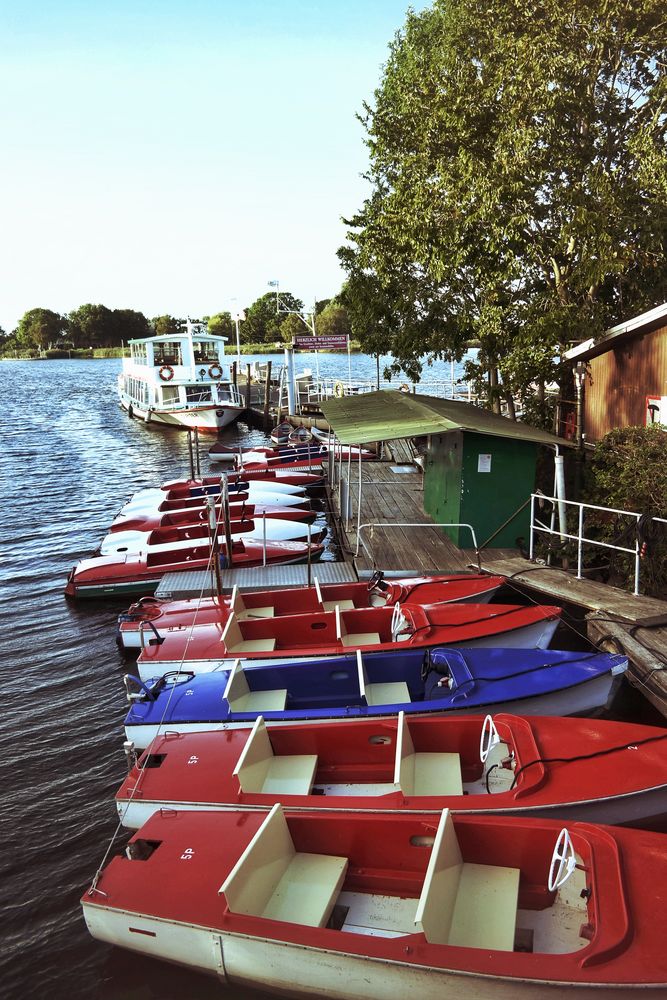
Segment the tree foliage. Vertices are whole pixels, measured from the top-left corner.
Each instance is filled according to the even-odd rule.
[[[213,335],[225,337],[230,341],[235,341],[235,324],[229,311],[225,311],[213,315],[205,319],[209,333]]]
[[[531,394],[533,388],[562,375],[558,360],[565,344],[601,333],[608,326],[663,300],[667,291],[667,155],[665,150],[667,87],[664,73],[667,51],[664,5],[658,0],[484,0],[435,0],[432,8],[408,15],[404,28],[395,37],[373,107],[366,105],[362,119],[367,135],[372,193],[349,223],[348,243],[338,253],[349,275],[348,292],[354,331],[365,347],[379,321],[391,338],[389,346],[404,370],[415,373],[421,356],[461,358],[467,339],[480,340],[479,359],[467,373],[479,381],[491,372],[490,394]]]
[[[167,314],[152,318],[151,322],[155,335],[167,335],[180,333],[185,325],[185,321]]]
[[[341,303],[339,299],[335,298],[330,300],[321,312],[316,318],[316,331],[318,335],[327,336],[350,336],[351,332],[350,319],[346,307]]]
[[[667,533],[664,526],[656,526],[647,520],[653,516],[664,518],[667,510],[667,433],[659,424],[648,427],[626,427],[612,430],[598,443],[586,471],[585,499],[591,503],[646,515],[640,527],[640,537],[648,542],[640,574],[645,584],[644,591],[663,598],[667,584]],[[632,548],[636,538],[635,520],[599,515],[588,513],[588,524],[597,525],[598,538],[603,541],[619,544]],[[610,559],[610,571],[626,583],[632,581],[634,574],[634,558],[606,551]]]
[[[282,323],[289,314],[286,310],[295,310],[300,312],[303,308],[303,303],[288,292],[280,292],[279,300],[281,311],[277,310],[276,293],[268,292],[260,297],[245,309],[246,320],[241,327],[241,340],[245,343],[271,343],[283,340],[281,329]]]
[[[25,313],[19,322],[15,334],[15,341],[18,346],[27,349],[35,348],[44,349],[54,346],[61,339],[67,328],[67,318],[49,309],[37,307]]]

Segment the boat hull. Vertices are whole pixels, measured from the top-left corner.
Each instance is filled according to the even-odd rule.
[[[348,726],[372,718],[378,719],[391,717],[402,710],[409,718],[445,714],[477,714],[481,711],[498,712],[521,715],[556,716],[589,716],[602,710],[613,698],[621,679],[619,675],[607,672],[576,684],[544,694],[504,700],[493,700],[467,707],[463,704],[452,705],[437,700],[388,705],[362,709],[348,709],[344,712],[321,710],[317,711],[299,710],[282,713],[283,718],[271,718],[272,713],[263,712],[266,725],[270,727],[305,722],[312,724],[341,720]],[[218,731],[247,727],[254,719],[249,716],[235,718],[227,713],[217,719],[211,718],[204,721],[187,721],[170,717],[150,723],[125,722],[125,737],[139,749],[145,749],[166,730],[183,733]]]
[[[220,430],[234,422],[243,413],[243,407],[228,403],[220,403],[205,407],[198,407],[190,409],[166,410],[153,408],[144,410],[122,393],[120,399],[121,406],[131,415],[148,423],[184,429],[196,429],[201,432],[215,434]]]

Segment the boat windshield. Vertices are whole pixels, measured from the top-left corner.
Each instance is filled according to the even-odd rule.
[[[183,365],[182,356],[181,345],[179,341],[159,341],[154,343],[154,365]]]
[[[187,401],[192,403],[211,402],[212,398],[211,390],[210,386],[204,386],[200,384],[198,385],[186,385],[185,388]]]

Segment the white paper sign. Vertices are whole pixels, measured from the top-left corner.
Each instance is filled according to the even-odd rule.
[[[489,473],[491,470],[491,464],[492,454],[478,454],[478,472],[482,473],[483,472]]]

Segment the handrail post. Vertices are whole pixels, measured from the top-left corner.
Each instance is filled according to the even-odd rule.
[[[640,552],[641,550],[639,536],[636,531],[635,548],[635,565],[634,588],[634,597],[639,595],[640,565]],[[637,525],[639,522],[639,516],[637,516]]]
[[[529,560],[532,562],[534,558],[534,521],[535,499],[535,494],[531,493],[530,512],[530,528],[529,551]]]
[[[583,544],[583,531],[584,509],[583,504],[579,502],[578,537],[577,571],[577,579],[582,579]]]
[[[262,516],[262,523],[263,545],[263,562],[262,564],[264,568],[267,562],[266,539],[266,512]]]

